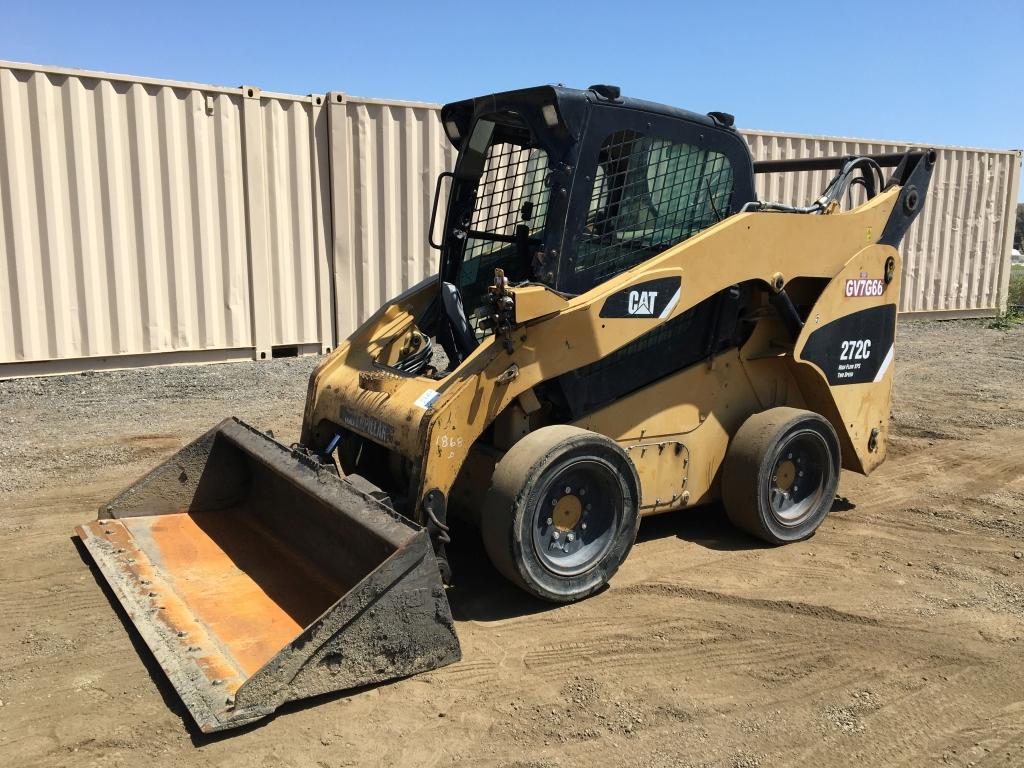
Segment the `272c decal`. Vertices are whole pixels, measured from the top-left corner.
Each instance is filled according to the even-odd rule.
[[[843,340],[841,353],[840,360],[865,360],[870,357],[871,345],[871,339],[858,339],[854,340]]]
[[[811,333],[799,354],[802,360],[815,364],[833,386],[878,381],[884,376],[893,360],[896,313],[896,307],[893,303],[861,310],[832,321]]]

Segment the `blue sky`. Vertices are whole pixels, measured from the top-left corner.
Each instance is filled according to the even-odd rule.
[[[620,85],[625,93],[699,111],[722,110],[734,113],[741,127],[796,132],[1001,148],[1024,148],[1024,0],[846,2],[797,3],[745,2],[568,2],[519,0],[502,3],[458,2],[245,2],[7,2],[0,18],[0,58],[225,85],[253,84],[267,90],[300,93],[340,90],[357,95],[441,102],[548,81],[583,87],[600,81]]]

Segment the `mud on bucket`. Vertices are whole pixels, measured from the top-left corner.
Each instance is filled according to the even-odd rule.
[[[183,449],[101,508],[99,520],[76,529],[96,564],[203,732],[233,728],[265,716],[287,701],[389,680],[442,666],[460,659],[459,645],[427,532],[314,462],[236,419],[228,419]]]

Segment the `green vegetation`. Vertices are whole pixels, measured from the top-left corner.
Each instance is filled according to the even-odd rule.
[[[1007,307],[1007,312],[999,315],[989,322],[987,328],[1001,330],[1008,330],[1019,325],[1024,325],[1024,265],[1012,265],[1009,283]]]
[[[1024,325],[1024,315],[1014,311],[1007,311],[1009,312],[999,314],[990,321],[986,327],[990,329],[1005,331],[1012,329],[1020,325]]]
[[[1012,265],[1008,293],[1007,312],[1000,314],[991,321],[987,327],[991,329],[1002,330],[1008,330],[1019,325],[1024,325],[1024,265]]]
[[[1018,203],[1016,211],[1015,230],[1013,240],[1013,247],[1024,253],[1024,203]]]
[[[1024,265],[1012,265],[1008,293],[1008,305],[1024,306]]]

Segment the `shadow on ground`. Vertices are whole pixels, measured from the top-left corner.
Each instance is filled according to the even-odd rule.
[[[645,518],[642,522],[637,541],[642,542],[669,537],[675,537],[717,551],[743,551],[767,548],[769,545],[737,529],[731,524],[722,507],[718,503],[689,510],[668,513]]]
[[[673,536],[716,551],[742,551],[772,548],[774,546],[735,528],[720,504],[711,504],[686,511],[671,512],[646,518],[642,522],[637,541],[645,541]],[[845,497],[836,496],[828,514],[844,513],[854,509],[855,505]]]

